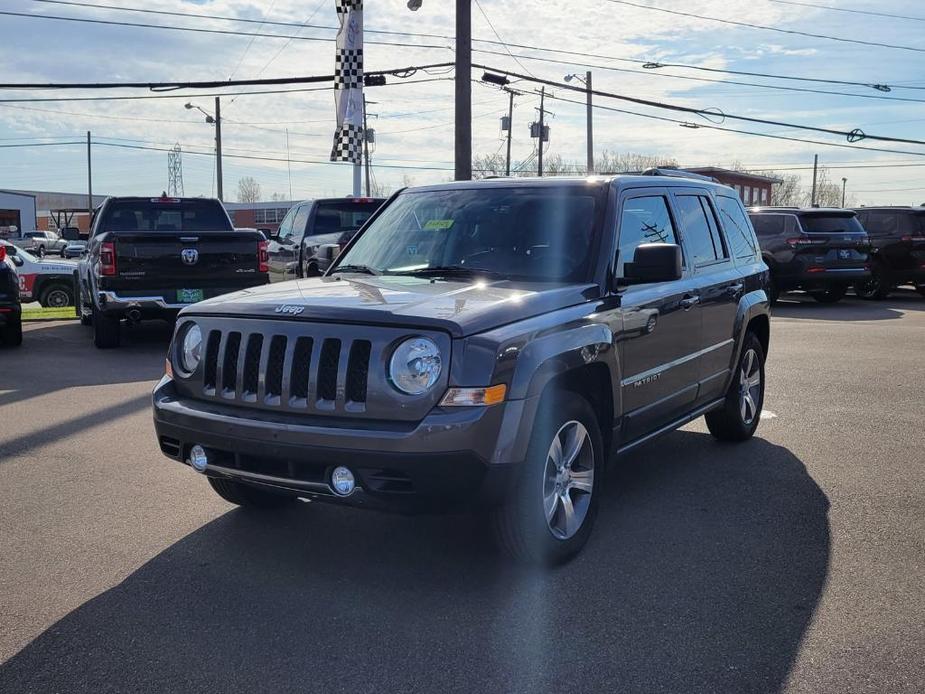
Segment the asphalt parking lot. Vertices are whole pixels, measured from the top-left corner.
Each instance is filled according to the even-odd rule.
[[[386,516],[308,504],[263,516],[234,509],[214,495],[202,478],[159,454],[152,431],[149,392],[161,372],[169,330],[160,324],[133,329],[119,351],[97,352],[87,331],[73,321],[29,324],[22,349],[0,351],[0,692],[180,692],[184,691],[509,692],[922,692],[925,685],[925,300],[910,292],[876,304],[850,299],[832,307],[791,299],[774,309],[766,413],[754,441],[739,446],[715,443],[699,421],[635,453],[608,481],[605,504],[589,546],[573,563],[550,572],[516,567],[500,559],[479,519]]]

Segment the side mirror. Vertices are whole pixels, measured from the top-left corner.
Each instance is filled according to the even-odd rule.
[[[682,276],[682,253],[680,245],[663,243],[642,244],[635,249],[633,262],[624,264],[624,277],[617,280],[618,284],[624,285],[643,284],[665,282],[679,280]]]
[[[11,259],[13,263],[16,267],[21,267],[24,265],[24,261],[22,258],[15,255],[11,255]]]
[[[341,250],[340,244],[325,244],[318,247],[317,257],[328,262],[331,262],[337,258]]]
[[[259,231],[262,231],[267,237],[270,240],[279,241],[280,236],[278,227],[277,229],[259,229]]]
[[[65,227],[62,229],[61,236],[62,238],[69,241],[74,241],[79,240],[79,229],[75,227]]]

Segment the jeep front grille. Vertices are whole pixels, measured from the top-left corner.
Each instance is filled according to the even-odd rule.
[[[316,340],[311,337],[290,338],[286,335],[243,334],[238,331],[223,332],[212,329],[207,338],[203,367],[203,395],[220,400],[275,407],[286,404],[287,408],[328,412],[343,408],[347,411],[362,411],[367,397],[371,341],[357,338],[346,343],[337,337]]]

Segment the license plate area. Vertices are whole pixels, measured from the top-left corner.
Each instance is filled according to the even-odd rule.
[[[204,294],[202,289],[178,289],[176,295],[177,303],[191,304],[204,300]]]

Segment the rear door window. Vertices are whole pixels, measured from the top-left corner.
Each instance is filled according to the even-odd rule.
[[[666,198],[660,195],[628,198],[624,203],[620,224],[620,235],[616,271],[618,277],[622,277],[625,263],[632,262],[635,250],[640,245],[646,243],[663,243],[678,244]]]
[[[721,221],[732,256],[741,259],[755,259],[758,255],[758,249],[757,240],[749,220],[740,201],[736,198],[724,195],[716,196]]]
[[[898,232],[898,215],[893,212],[888,212],[873,211],[865,213],[865,221],[863,225],[869,234],[875,236],[888,236]]]
[[[704,196],[686,195],[680,195],[675,198],[682,236],[682,240],[695,266],[703,265],[728,258],[728,254],[713,217],[713,213],[708,201]]]
[[[381,201],[365,202],[357,202],[349,201],[323,202],[319,203],[309,235],[315,235],[334,234],[357,231],[381,205]]]

